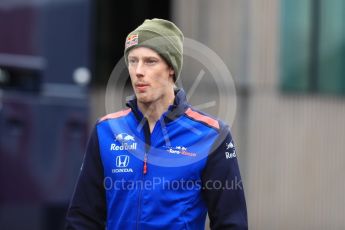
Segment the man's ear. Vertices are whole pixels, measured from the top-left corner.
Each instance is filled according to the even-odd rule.
[[[175,72],[173,68],[171,67],[169,67],[169,75],[173,77],[174,79]]]

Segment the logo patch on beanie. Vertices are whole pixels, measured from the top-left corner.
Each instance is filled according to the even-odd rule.
[[[126,49],[134,45],[137,45],[138,43],[138,34],[133,34],[128,36],[126,41],[125,48]]]

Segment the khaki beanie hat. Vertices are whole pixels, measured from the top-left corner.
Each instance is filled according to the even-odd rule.
[[[147,19],[140,26],[130,33],[128,35],[126,39],[124,52],[125,60],[126,64],[128,64],[128,53],[132,48],[141,46],[150,48],[157,52],[174,70],[175,74],[174,78],[175,83],[181,72],[183,60],[183,42],[184,36],[180,29],[173,23],[169,21],[155,18],[151,20]]]

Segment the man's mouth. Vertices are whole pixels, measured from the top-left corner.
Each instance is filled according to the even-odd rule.
[[[149,84],[143,83],[137,83],[136,82],[135,87],[138,91],[145,91],[149,86]]]

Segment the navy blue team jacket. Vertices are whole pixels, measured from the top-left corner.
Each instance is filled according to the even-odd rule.
[[[164,229],[204,229],[206,214],[209,213],[211,229],[247,229],[247,216],[245,198],[234,145],[229,129],[224,123],[194,109],[187,103],[184,91],[180,89],[176,91],[174,104],[162,116],[150,134],[147,121],[139,110],[135,98],[127,103],[129,109],[108,115],[100,119],[94,129],[90,138],[79,178],[66,218],[66,229],[90,230],[95,229],[115,230],[120,229],[141,229],[145,230]]]

